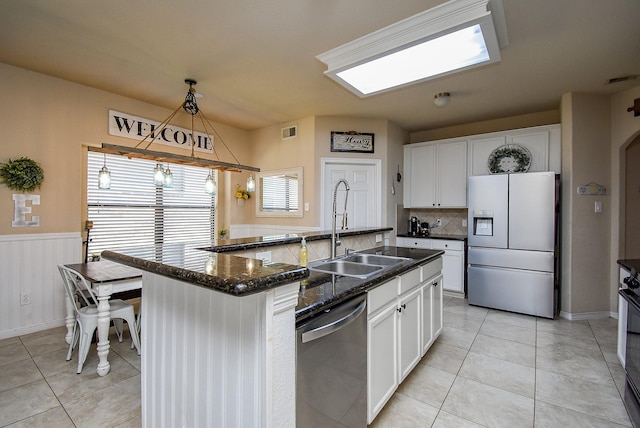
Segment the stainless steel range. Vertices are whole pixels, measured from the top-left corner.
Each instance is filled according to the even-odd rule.
[[[640,304],[638,271],[623,261],[617,262],[631,274],[623,280],[626,287],[619,290],[619,294],[624,300],[626,311],[624,307],[619,308],[619,314],[622,318],[626,312],[626,333],[624,339],[626,339],[625,354],[623,359],[626,376],[624,399],[624,403],[633,425],[636,428],[640,427]]]

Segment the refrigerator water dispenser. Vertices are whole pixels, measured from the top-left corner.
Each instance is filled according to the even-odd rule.
[[[493,211],[482,210],[478,210],[473,212],[473,231],[474,235],[479,236],[493,236]]]

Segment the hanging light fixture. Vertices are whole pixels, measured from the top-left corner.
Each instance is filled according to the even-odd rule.
[[[110,189],[111,181],[110,172],[106,166],[106,154],[104,154],[104,164],[100,171],[99,170],[98,179],[98,188],[101,189]]]
[[[163,187],[168,188],[174,187],[173,186],[173,175],[168,165],[167,164],[167,168],[163,171],[163,177],[164,181],[163,183]]]
[[[229,147],[198,107],[196,100],[198,96],[194,87],[198,83],[191,79],[185,79],[185,83],[190,86],[185,99],[179,107],[160,123],[152,127],[153,129],[134,147],[121,146],[104,143],[99,151],[134,158],[150,159],[159,162],[197,166],[224,171],[230,171],[239,172],[244,170],[254,172],[260,172],[259,168],[240,164],[238,160]],[[182,109],[191,116],[191,140],[189,144],[191,151],[190,156],[164,152],[148,150],[149,146],[160,136],[172,120]],[[204,131],[212,142],[214,135],[216,144],[212,146],[212,152],[216,159],[206,159],[195,156],[194,123],[196,115],[200,120]],[[161,179],[161,167],[159,163],[154,170],[154,182],[156,186],[169,186],[165,183],[168,167]],[[224,147],[236,163],[220,161],[216,147]],[[171,183],[172,178],[168,178]],[[253,186],[255,190],[255,181]],[[142,147],[145,142],[146,146]]]
[[[205,181],[205,192],[211,195],[216,195],[217,193],[217,184],[213,175],[213,171],[211,168],[209,174],[207,177]]]
[[[154,169],[154,176],[153,174],[154,183],[156,187],[162,187],[164,184],[164,171],[161,164],[157,164],[155,168]]]
[[[251,174],[247,179],[246,188],[247,192],[251,193],[254,192],[255,192],[255,181]]]

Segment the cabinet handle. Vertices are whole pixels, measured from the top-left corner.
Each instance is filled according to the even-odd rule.
[[[406,304],[402,304],[401,306],[403,310],[404,308],[406,311]]]
[[[401,313],[402,312],[402,308],[400,307],[401,308],[397,308],[397,312]]]
[[[438,282],[436,281],[435,281],[431,284],[435,287],[439,286],[438,285]]]

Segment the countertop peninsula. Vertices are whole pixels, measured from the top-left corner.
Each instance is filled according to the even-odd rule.
[[[300,243],[303,237],[309,242],[317,240],[331,239],[331,231],[311,231],[309,232],[275,235],[271,235],[243,238],[226,239],[220,242],[219,245],[200,248],[202,250],[219,253],[238,251],[296,243]],[[382,233],[392,231],[393,227],[379,227],[375,228],[359,228],[342,230],[338,230],[339,237],[346,237],[376,233]]]

